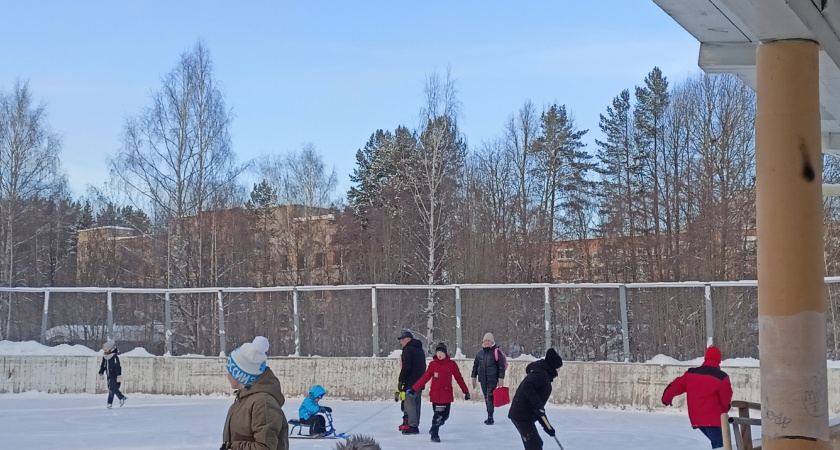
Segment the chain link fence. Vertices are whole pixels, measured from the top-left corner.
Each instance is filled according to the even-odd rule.
[[[15,341],[35,340],[48,345],[80,344],[97,350],[108,337],[116,340],[124,351],[140,346],[155,355],[221,355],[261,334],[271,341],[270,356],[307,355],[351,357],[386,356],[399,347],[396,337],[403,328],[412,331],[430,352],[436,342],[445,342],[452,351],[471,356],[480,348],[483,334],[492,331],[499,346],[512,358],[524,355],[540,356],[553,345],[565,359],[577,361],[644,361],[660,354],[683,360],[700,357],[710,342],[720,347],[726,358],[747,357],[758,358],[758,302],[756,281],[698,283],[443,285],[434,287],[409,285],[300,286],[296,287],[155,289],[123,288],[0,288],[0,320],[5,321],[3,339]],[[840,278],[826,278],[828,359],[840,359]]]

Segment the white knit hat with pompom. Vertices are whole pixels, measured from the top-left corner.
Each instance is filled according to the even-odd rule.
[[[230,353],[228,360],[227,367],[228,372],[238,381],[247,386],[253,383],[255,379],[265,371],[269,341],[264,336],[258,336],[254,338],[253,342],[244,344]]]

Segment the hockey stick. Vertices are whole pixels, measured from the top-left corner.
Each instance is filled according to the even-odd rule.
[[[565,450],[564,449],[558,438],[556,436],[556,429],[552,428],[545,415],[545,411],[541,409],[540,412],[541,416],[539,418],[543,427],[546,430],[547,434],[549,430],[554,431],[555,434],[550,434],[554,439],[560,448],[561,450]]]

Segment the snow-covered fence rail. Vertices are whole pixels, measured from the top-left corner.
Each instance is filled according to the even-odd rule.
[[[70,343],[98,347],[108,336],[124,343],[123,349],[139,345],[156,354],[223,354],[259,334],[267,335],[272,343],[271,355],[384,356],[397,347],[395,336],[402,329],[410,329],[428,345],[445,340],[458,355],[476,350],[484,333],[491,330],[502,348],[513,357],[523,354],[539,355],[553,345],[569,360],[643,361],[661,353],[681,360],[700,356],[708,343],[719,345],[727,357],[757,357],[757,284],[755,280],[725,282],[538,284],[376,285],[175,288],[171,289],[98,287],[0,288],[0,292],[8,292],[12,325],[6,340],[39,340],[45,344]],[[840,307],[834,299],[840,291],[840,277],[828,277],[828,357],[840,358]],[[430,289],[438,300],[436,310],[428,311],[427,300]],[[430,331],[430,316],[435,320]]]

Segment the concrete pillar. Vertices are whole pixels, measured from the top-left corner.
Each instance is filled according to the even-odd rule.
[[[225,315],[223,297],[223,293],[220,289],[217,293],[218,310],[219,330],[219,336],[220,348],[219,357],[226,357],[226,341],[225,320]]]
[[[762,449],[769,450],[830,449],[827,400],[826,339],[826,308],[823,253],[823,222],[821,188],[821,152],[818,55],[818,44],[805,40],[782,40],[762,44],[757,50],[757,96],[756,141],[759,326],[760,373],[762,418]]]
[[[44,298],[42,319],[41,332],[41,338],[40,342],[42,345],[46,345],[46,336],[48,321],[49,301],[50,295],[50,291],[46,290],[44,293]]]
[[[171,313],[171,303],[170,292],[165,292],[165,319],[164,317],[165,325],[165,356],[172,356],[173,346],[172,338],[173,338],[172,326]]]
[[[544,305],[545,327],[545,349],[542,350],[544,354],[548,349],[552,347],[552,329],[551,314],[552,312],[551,305],[550,288],[547,284],[544,288]]]
[[[621,315],[622,335],[624,358],[625,362],[631,362],[631,357],[629,341],[629,325],[627,304],[626,297],[626,285],[622,283],[619,287],[619,295]]]
[[[107,290],[107,340],[115,339],[114,334],[113,306],[112,292]]]
[[[456,286],[455,289],[455,304],[456,326],[456,355],[462,355],[463,344],[462,337],[462,304],[460,287]]]
[[[378,315],[377,294],[375,286],[371,288],[371,301],[372,323],[372,341],[373,357],[377,357],[380,356],[379,329]]]

